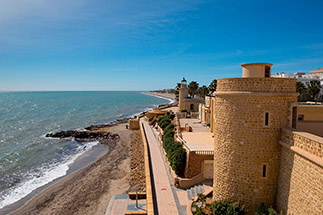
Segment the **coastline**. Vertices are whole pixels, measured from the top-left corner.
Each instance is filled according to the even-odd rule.
[[[132,131],[125,129],[125,127],[128,117],[123,119],[118,119],[109,123],[108,129],[110,132],[120,134],[121,139],[112,150],[108,150],[106,146],[99,144],[83,154],[72,163],[66,175],[62,176],[43,186],[38,188],[20,200],[12,204],[0,209],[0,215],[5,214],[10,214],[14,215],[21,214],[76,214],[104,214],[109,202],[110,197],[113,195],[125,194],[130,188],[129,178],[130,176],[130,161],[129,150],[131,139]],[[104,189],[100,188],[95,198],[88,203],[84,204],[88,198],[88,194],[93,192],[93,189],[87,190],[95,184],[101,184],[97,181],[103,179],[107,182]],[[175,95],[171,96],[159,93],[142,93],[151,96],[155,96],[169,101],[173,104]],[[106,163],[110,163],[111,170],[113,174],[104,175],[100,174],[109,170],[102,171],[106,167]],[[64,208],[73,208],[69,211],[64,211]],[[86,195],[81,199],[82,193]]]
[[[34,194],[31,199],[27,200],[23,206],[10,211],[9,213],[13,215],[34,214],[104,214],[109,202],[110,196],[124,193],[129,189],[130,159],[129,154],[130,140],[132,131],[125,128],[126,123],[120,123],[109,127],[109,132],[120,133],[120,139],[112,149],[103,151],[95,160],[84,166],[79,162],[71,166],[71,172],[49,184],[42,190]],[[106,147],[101,144],[100,151]],[[88,153],[87,158],[92,157]]]
[[[175,98],[176,100],[175,94],[171,93],[166,93],[150,92],[143,92],[143,94],[151,96],[155,96],[156,97],[165,99],[171,102],[171,103],[175,103],[176,102]]]
[[[69,168],[67,172],[64,176],[59,177],[48,183],[34,190],[26,196],[22,198],[16,202],[5,207],[0,209],[0,215],[11,214],[17,210],[18,210],[28,204],[33,198],[42,193],[45,192],[53,186],[56,186],[56,184],[73,174],[90,165],[94,162],[95,162],[103,156],[108,152],[108,148],[105,146],[101,144],[97,144],[90,150],[84,153],[76,159],[73,163],[69,165]]]

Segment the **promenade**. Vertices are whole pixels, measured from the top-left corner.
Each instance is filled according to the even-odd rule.
[[[152,178],[153,194],[157,203],[157,208],[155,208],[155,214],[163,215],[167,215],[186,214],[185,206],[181,206],[177,193],[177,190],[172,183],[167,171],[163,157],[161,153],[160,147],[153,130],[149,125],[147,121],[142,118],[141,120],[146,136],[148,144],[148,149],[150,154],[150,158],[152,173]],[[187,193],[184,191],[178,191],[181,192]]]

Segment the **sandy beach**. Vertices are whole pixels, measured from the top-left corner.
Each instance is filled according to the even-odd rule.
[[[151,92],[147,92],[143,93],[146,94],[158,96],[163,97],[169,99],[175,100],[175,94],[173,93],[165,93]]]
[[[123,121],[115,125],[104,128],[98,128],[95,132],[109,132],[121,136],[114,144],[106,146],[102,144],[98,146],[97,151],[106,151],[95,160],[85,164],[81,162],[74,165],[79,166],[77,170],[60,179],[58,179],[33,195],[32,197],[21,204],[11,206],[11,215],[57,215],[66,214],[71,215],[75,214],[80,215],[105,215],[110,199],[114,195],[121,195],[133,190],[132,187],[135,187],[142,191],[145,191],[145,180],[144,171],[142,142],[140,132],[126,129],[127,124]],[[148,94],[163,97],[169,99],[175,99],[174,94],[149,92]],[[71,169],[76,167],[71,166]]]
[[[100,157],[99,159],[88,166],[65,177],[33,198],[26,204],[26,205],[10,214],[16,215],[33,214],[42,214],[46,215],[53,214],[80,214],[103,215],[108,205],[111,195],[125,194],[129,190],[130,186],[129,180],[130,174],[130,158],[129,154],[132,131],[125,128],[126,123],[123,123],[107,128],[109,132],[119,134],[120,138],[116,143],[114,147]]]

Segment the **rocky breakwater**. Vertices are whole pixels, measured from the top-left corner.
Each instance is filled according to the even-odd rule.
[[[46,137],[53,138],[57,138],[61,139],[66,138],[73,138],[76,140],[74,141],[82,142],[86,142],[97,141],[102,144],[109,146],[109,148],[114,148],[116,140],[117,140],[121,137],[117,134],[114,134],[110,132],[107,131],[107,128],[112,126],[111,125],[107,125],[105,126],[100,126],[100,128],[82,131],[75,130],[71,130],[54,132],[46,134]]]

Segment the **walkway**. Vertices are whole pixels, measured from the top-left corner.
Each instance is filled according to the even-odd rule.
[[[151,167],[152,171],[152,183],[154,187],[157,204],[157,214],[162,215],[174,215],[179,214],[178,210],[173,193],[172,188],[173,185],[171,184],[169,179],[167,170],[165,167],[161,152],[160,153],[159,144],[152,130],[147,121],[146,122],[142,117],[141,122],[143,123],[143,127],[147,138],[149,152],[150,154]]]

